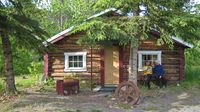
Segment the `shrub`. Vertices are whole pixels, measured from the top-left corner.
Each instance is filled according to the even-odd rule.
[[[54,86],[55,84],[55,79],[54,81],[53,77],[48,77],[47,81],[46,81],[45,85],[50,86]]]
[[[29,73],[33,76],[35,76],[38,80],[39,78],[43,71],[42,72],[43,68],[42,62],[31,62],[31,66],[28,67]]]
[[[196,86],[200,87],[200,66],[189,66],[191,67],[187,66],[185,70],[185,78],[183,82],[182,83],[181,82],[182,86],[187,87],[192,87]]]

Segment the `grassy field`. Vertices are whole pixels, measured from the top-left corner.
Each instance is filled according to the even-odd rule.
[[[184,81],[181,82],[181,85],[185,87],[191,87],[195,86],[200,87],[200,66],[194,66],[190,67],[186,67],[185,72],[185,77]]]
[[[38,82],[38,78],[34,76],[24,76],[26,77],[20,76],[16,76],[15,79],[16,83],[15,81],[17,89],[19,90],[23,90],[24,88],[28,88],[28,87],[36,85]],[[3,79],[5,78],[0,77],[0,92],[3,92],[5,89],[5,81]]]

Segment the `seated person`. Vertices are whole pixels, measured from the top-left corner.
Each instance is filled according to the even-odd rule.
[[[152,72],[152,66],[150,66],[150,62],[148,60],[147,62],[146,60],[145,65],[143,68],[145,81],[145,86],[146,84],[149,90],[150,88],[150,84]]]
[[[156,61],[155,64],[154,68],[153,69],[153,70],[155,73],[156,82],[158,86],[158,88],[162,88],[163,86],[166,87],[167,86],[167,82],[164,76],[164,69],[162,65],[161,65],[159,61]]]

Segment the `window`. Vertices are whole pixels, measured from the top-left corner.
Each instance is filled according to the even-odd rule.
[[[86,62],[86,54],[88,53],[84,52],[66,52],[68,53],[64,53],[65,57],[65,67],[64,71],[67,71],[65,72],[70,71],[87,71]]]
[[[146,61],[155,62],[155,61],[159,61],[161,64],[161,51],[138,51],[138,70],[141,71],[142,71],[143,66],[144,66]]]

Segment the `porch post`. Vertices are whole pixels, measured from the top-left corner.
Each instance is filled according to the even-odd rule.
[[[44,76],[46,80],[48,77],[48,71],[49,73],[48,69],[49,63],[48,57],[48,53],[46,53],[43,55],[44,61]]]
[[[123,76],[124,78],[123,73],[124,69],[123,64],[123,46],[119,46],[119,83],[123,82],[124,81]]]
[[[101,82],[101,86],[104,86],[104,49],[101,49],[100,52],[100,71],[101,79],[100,77]]]
[[[93,50],[91,46],[91,52],[90,50],[91,56],[90,60],[91,64],[91,91],[93,90],[93,86],[92,88],[93,84],[93,59],[92,61],[93,54],[92,50]]]

